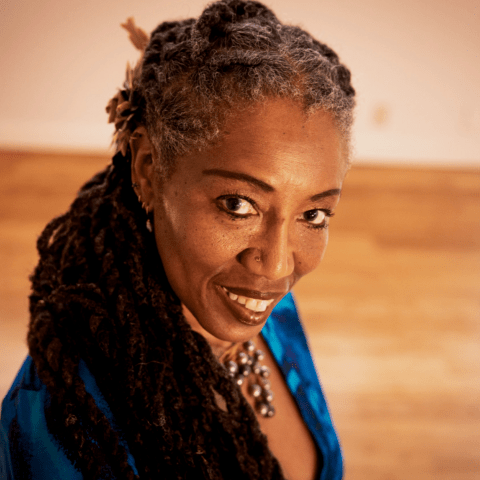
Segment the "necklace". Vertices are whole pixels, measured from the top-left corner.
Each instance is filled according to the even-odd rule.
[[[270,369],[260,363],[265,357],[264,353],[260,350],[256,349],[254,342],[250,340],[242,344],[237,345],[226,357],[224,361],[224,365],[228,372],[230,377],[236,382],[238,386],[242,386],[248,380],[248,392],[255,400],[255,408],[260,415],[267,418],[274,416],[275,410],[271,403],[274,397],[269,379],[270,373]]]

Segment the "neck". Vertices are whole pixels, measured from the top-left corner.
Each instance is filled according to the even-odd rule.
[[[231,342],[219,339],[208,332],[203,328],[195,317],[188,309],[185,305],[182,305],[183,313],[187,322],[191,327],[194,331],[200,334],[206,339],[210,346],[214,355],[222,362],[224,358],[228,355],[232,348],[234,348],[236,344]]]

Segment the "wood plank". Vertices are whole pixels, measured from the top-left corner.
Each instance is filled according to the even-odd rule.
[[[347,480],[452,480],[471,480],[480,478],[480,302],[480,171],[430,170],[354,166],[347,177],[341,202],[330,228],[330,243],[322,266],[296,286],[295,293],[309,336],[324,389],[343,445]],[[27,314],[28,276],[36,262],[35,240],[46,222],[67,209],[80,185],[109,161],[106,157],[0,152],[0,340],[0,397],[4,395],[26,351],[25,341]]]

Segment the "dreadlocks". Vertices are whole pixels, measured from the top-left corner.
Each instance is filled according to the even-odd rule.
[[[183,316],[180,302],[169,285],[153,237],[145,228],[145,215],[131,186],[128,135],[139,125],[145,125],[154,146],[158,172],[168,176],[177,156],[215,141],[229,113],[236,105],[257,103],[270,96],[293,98],[302,103],[307,114],[321,108],[331,112],[343,137],[347,156],[354,92],[350,84],[350,74],[334,52],[297,27],[281,25],[272,12],[256,1],[226,0],[210,5],[198,19],[163,23],[153,31],[142,62],[119,99],[128,100],[128,108],[118,108],[118,100],[109,107],[125,121],[117,123],[117,152],[111,165],[83,186],[68,212],[49,223],[37,242],[40,259],[32,278],[28,345],[39,375],[52,396],[45,416],[51,432],[58,438],[71,462],[88,478],[137,478],[128,462],[123,440],[128,444],[141,478],[201,479],[283,479],[280,466],[271,453],[250,406],[213,354],[206,340],[189,327]],[[111,424],[86,390],[77,370],[82,359],[92,372],[119,426]]]

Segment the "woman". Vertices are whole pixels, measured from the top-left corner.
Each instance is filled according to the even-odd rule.
[[[349,160],[349,138],[354,96],[349,74],[334,52],[297,27],[282,25],[271,11],[258,2],[227,0],[211,4],[198,19],[162,23],[149,38],[130,22],[126,26],[136,47],[146,51],[136,68],[128,70],[125,86],[108,105],[110,120],[115,122],[117,151],[111,165],[84,185],[68,212],[49,223],[38,241],[40,260],[32,277],[31,316],[28,338],[30,354],[2,406],[2,473],[8,478],[339,479],[342,475],[340,451],[290,292],[296,281],[319,265],[327,243],[328,220],[337,204]]]

